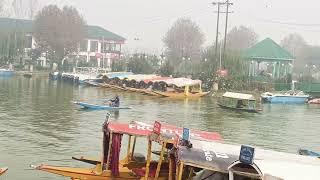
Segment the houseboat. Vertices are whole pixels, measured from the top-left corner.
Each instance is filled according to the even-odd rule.
[[[225,92],[219,99],[217,103],[221,108],[229,109],[233,110],[250,112],[257,113],[263,110],[259,109],[258,108],[258,104],[254,96],[250,94],[237,93],[231,92]]]

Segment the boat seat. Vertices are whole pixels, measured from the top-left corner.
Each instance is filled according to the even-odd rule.
[[[146,160],[145,156],[143,154],[139,153],[134,153],[133,157],[132,157],[134,161],[141,163],[145,162]]]
[[[149,168],[149,177],[155,177],[157,166],[158,162],[151,162]],[[143,177],[144,177],[146,172],[146,168],[144,167],[142,168],[135,168],[131,170],[138,176]],[[169,171],[169,165],[168,163],[164,163],[161,165],[160,172],[161,173],[168,173]]]

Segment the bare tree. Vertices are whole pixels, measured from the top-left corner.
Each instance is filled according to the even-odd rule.
[[[50,5],[45,7],[36,15],[35,19],[35,23],[34,27],[35,37],[37,41],[37,45],[43,50],[53,52],[55,56],[59,63],[63,58],[76,51],[79,43],[84,38],[85,32],[85,22],[83,18],[75,8],[71,6],[66,6],[62,9],[61,9],[55,5]]]
[[[7,0],[0,0],[0,17],[8,16],[7,15],[6,7],[5,6],[7,2],[5,1]]]
[[[13,16],[17,18],[25,18],[26,16],[26,12],[27,14],[26,8],[24,6],[23,0],[13,0],[12,3],[13,14],[14,14]]]
[[[286,49],[288,51],[293,55],[296,56],[300,56],[302,52],[303,52],[307,45],[305,40],[304,39],[300,34],[294,33],[286,36],[281,42],[282,47]]]
[[[258,36],[254,31],[253,29],[243,26],[239,26],[241,27],[235,27],[228,32],[227,39],[228,49],[235,51],[240,51],[248,48],[254,45],[257,41]]]
[[[33,19],[37,12],[39,7],[39,3],[38,0],[29,0],[28,5],[29,6],[28,9],[28,15],[29,19]]]
[[[201,47],[204,42],[204,36],[198,25],[194,22],[189,19],[179,18],[168,31],[164,37],[163,40],[166,48],[167,54],[172,65],[177,65],[181,63],[183,58],[188,59],[189,57],[192,61],[200,59]]]

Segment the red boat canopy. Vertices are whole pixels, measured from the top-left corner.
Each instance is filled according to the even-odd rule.
[[[128,124],[112,122],[109,122],[108,126],[108,130],[114,133],[125,134],[136,136],[148,136],[153,130],[153,126],[145,123],[134,121]],[[203,140],[208,141],[222,140],[221,135],[215,132],[208,132],[196,130],[191,130],[190,133],[191,139]],[[182,135],[183,128],[182,128],[167,124],[162,124],[161,127],[161,132],[174,135],[177,134],[181,137]]]

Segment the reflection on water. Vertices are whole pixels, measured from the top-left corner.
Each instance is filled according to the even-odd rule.
[[[53,179],[64,179],[57,176],[41,172],[28,170],[29,164],[47,163],[57,165],[88,166],[87,164],[72,161],[71,156],[84,155],[96,157],[100,155],[101,139],[101,126],[105,119],[106,111],[83,111],[73,104],[74,99],[98,104],[118,93],[123,106],[131,106],[132,110],[122,110],[118,112],[111,112],[113,120],[126,122],[135,120],[153,123],[156,120],[199,129],[219,132],[225,140],[238,143],[251,144],[288,152],[296,152],[299,146],[319,150],[320,123],[318,119],[320,112],[320,106],[298,105],[264,105],[264,111],[260,114],[255,114],[236,112],[217,108],[215,98],[206,98],[195,100],[174,101],[169,99],[152,97],[102,88],[74,86],[70,84],[50,81],[46,78],[34,76],[30,79],[15,77],[7,79],[0,78],[0,166],[9,166],[10,170],[7,175],[7,179]]]

